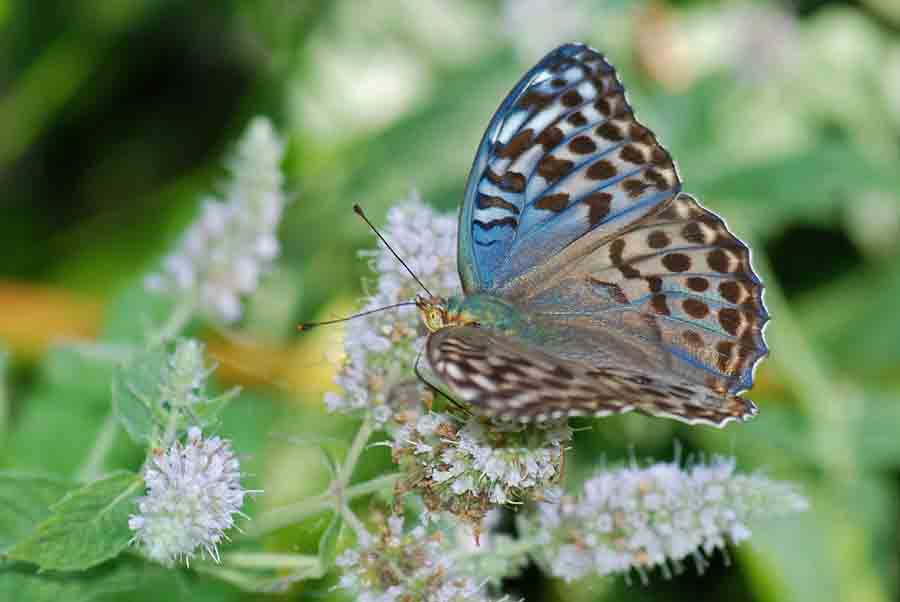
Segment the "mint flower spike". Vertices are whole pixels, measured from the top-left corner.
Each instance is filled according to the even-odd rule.
[[[187,564],[199,553],[219,562],[218,544],[226,537],[225,533],[234,526],[235,515],[245,516],[240,511],[246,494],[251,493],[242,489],[240,482],[240,466],[229,441],[216,436],[204,438],[199,428],[193,427],[188,431],[186,444],[176,440],[169,449],[154,454],[145,466],[143,475],[146,486],[146,495],[138,499],[138,512],[129,518],[129,527],[134,533],[132,541],[147,557],[168,567],[182,560]]]
[[[279,167],[285,150],[270,121],[262,116],[253,119],[238,144],[235,155],[229,163],[230,180],[222,200],[211,198],[204,201],[199,217],[191,224],[174,250],[163,261],[162,270],[146,277],[145,286],[148,290],[165,293],[196,305],[197,309],[212,318],[231,323],[242,316],[241,298],[255,292],[261,276],[267,272],[280,252],[276,232],[284,207],[283,177]]]
[[[458,572],[452,561],[454,545],[441,531],[429,530],[421,524],[409,529],[404,528],[403,516],[394,515],[382,521],[375,535],[362,542],[354,549],[348,549],[338,556],[336,563],[342,573],[337,587],[352,592],[357,602],[403,602],[407,600],[421,602],[489,602],[483,584]]]
[[[750,524],[755,521],[802,511],[807,508],[807,501],[788,484],[771,480],[761,474],[735,475],[735,462],[733,458],[715,457],[708,463],[683,468],[676,463],[658,463],[645,468],[630,467],[600,472],[586,482],[578,498],[563,497],[557,504],[542,504],[537,514],[521,519],[523,537],[530,537],[542,544],[535,554],[536,559],[553,575],[571,581],[593,574],[599,576],[636,571],[645,579],[647,570],[658,567],[667,575],[670,565],[678,572],[685,557],[694,557],[700,571],[706,564],[705,558],[728,543],[737,544],[751,537]]]
[[[340,392],[327,394],[324,399],[329,411],[351,412],[369,410],[380,424],[387,422],[406,405],[420,402],[424,389],[413,374],[413,366],[425,339],[419,333],[419,316],[413,307],[379,313],[346,322],[344,342],[345,359],[335,379]],[[455,217],[437,213],[422,203],[414,191],[410,198],[389,210],[383,234],[412,270],[433,293],[443,295],[457,292],[461,289],[455,262],[457,229]],[[377,275],[374,293],[364,302],[363,311],[413,299],[420,289],[394,257],[383,247],[377,250],[361,252]]]
[[[392,454],[406,476],[400,487],[414,490],[421,494],[428,510],[448,512],[474,525],[477,533],[484,517],[492,508],[544,499],[560,480],[565,449],[571,438],[571,431],[565,423],[548,425],[544,428],[526,428],[520,425],[499,427],[474,416],[464,422],[451,416],[429,412],[410,422],[395,433]]]

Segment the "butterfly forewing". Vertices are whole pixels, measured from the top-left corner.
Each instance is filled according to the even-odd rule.
[[[665,375],[652,376],[633,368],[620,365],[589,365],[560,358],[516,337],[504,335],[473,326],[456,326],[443,329],[429,336],[426,351],[430,366],[455,399],[471,404],[479,413],[503,420],[526,422],[538,422],[576,415],[603,416],[635,410],[652,415],[670,417],[692,424],[700,423],[721,426],[732,420],[750,418],[757,412],[753,403],[737,396],[723,395],[697,387],[692,383]]]
[[[550,53],[520,80],[495,114],[483,138],[470,174],[460,219],[459,268],[466,293],[500,287],[514,277],[534,267],[585,234],[596,229],[610,235],[651,212],[680,191],[680,180],[670,156],[648,129],[636,121],[615,70],[601,54],[581,44],[567,44]]]

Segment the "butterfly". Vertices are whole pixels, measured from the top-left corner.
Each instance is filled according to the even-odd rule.
[[[763,331],[768,319],[761,282],[751,267],[750,249],[731,232],[723,220],[681,189],[681,179],[670,155],[650,130],[637,121],[615,70],[602,54],[582,44],[566,44],[552,51],[523,76],[493,115],[476,153],[459,216],[458,268],[465,296],[447,298],[420,294],[415,302],[429,333],[415,372],[433,388],[491,418],[529,424],[579,415],[603,416],[631,411],[717,426],[755,416],[756,404],[739,395],[752,386],[755,367],[768,352]]]

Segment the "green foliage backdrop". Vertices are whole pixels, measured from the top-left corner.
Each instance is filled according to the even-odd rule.
[[[441,210],[455,211],[481,131],[504,94],[534,60],[563,40],[580,39],[605,52],[616,65],[641,120],[657,132],[678,162],[686,189],[727,218],[734,231],[753,244],[755,264],[768,286],[770,356],[761,369],[752,395],[762,410],[754,421],[719,431],[630,416],[606,420],[576,434],[580,451],[569,478],[580,479],[605,459],[672,456],[673,437],[690,453],[726,452],[736,455],[741,466],[799,482],[811,502],[810,512],[754,532],[753,540],[697,577],[691,567],[670,581],[654,575],[648,587],[612,579],[570,587],[545,578],[533,566],[508,586],[532,600],[845,600],[878,602],[897,599],[900,574],[900,169],[900,10],[892,0],[770,2],[626,2],[610,0],[472,2],[237,0],[201,4],[161,0],[0,2],[0,239],[6,242],[0,269],[0,337],[4,345],[0,398],[0,467],[48,475],[33,486],[48,495],[84,468],[84,456],[103,429],[117,344],[137,340],[160,311],[141,294],[141,278],[195,215],[199,200],[222,180],[221,159],[252,115],[269,114],[289,145],[285,173],[294,198],[280,231],[284,255],[253,301],[239,332],[202,331],[221,367],[221,388],[243,384],[241,396],[226,412],[222,429],[244,455],[251,488],[266,490],[252,505],[269,508],[318,493],[329,476],[315,449],[296,441],[316,436],[344,454],[353,424],[325,413],[322,401],[340,345],[339,328],[298,337],[292,326],[301,321],[342,315],[356,306],[366,268],[356,251],[375,244],[350,208],[359,201],[379,223],[389,205],[414,193]],[[126,599],[257,600],[267,596],[242,593],[214,580],[146,569],[127,560],[101,568],[107,579],[81,582],[59,576],[57,594],[17,573],[0,576],[0,596],[16,591],[16,599],[121,599],[123,584],[142,578],[142,590]],[[285,530],[265,541],[268,549],[314,553],[328,522],[315,516],[302,527]],[[279,599],[341,599],[330,577],[300,585]],[[120,434],[104,469],[136,468],[143,453]],[[369,479],[391,463],[387,452],[377,447],[365,455],[356,478]],[[0,524],[0,551],[6,552],[18,526]],[[15,503],[16,493],[0,481],[0,505]],[[101,340],[102,345],[81,354],[77,340]]]

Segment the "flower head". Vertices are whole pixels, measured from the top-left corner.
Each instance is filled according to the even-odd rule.
[[[471,578],[459,574],[452,563],[449,546],[442,532],[436,530],[428,531],[425,526],[419,525],[410,530],[404,529],[404,517],[394,515],[382,521],[378,532],[356,549],[349,549],[338,557],[337,563],[343,572],[338,585],[355,593],[357,602],[402,602],[414,600],[418,602],[444,602],[487,601],[482,587]]]
[[[405,472],[407,486],[421,493],[429,511],[445,510],[478,525],[492,507],[530,500],[543,500],[547,490],[558,482],[561,473],[564,449],[571,436],[568,426],[562,424],[543,429],[518,427],[518,430],[500,429],[475,417],[464,423],[444,414],[425,414],[396,433],[392,456]]]
[[[242,313],[241,297],[256,290],[261,275],[267,271],[280,252],[276,232],[285,202],[279,165],[283,155],[283,145],[268,119],[258,117],[252,121],[238,145],[236,155],[229,165],[231,176],[224,200],[208,199],[204,202],[200,216],[189,228],[174,251],[164,259],[162,270],[147,277],[145,284],[148,289],[190,299],[209,316],[229,322],[239,319]]]
[[[520,526],[526,535],[544,540],[537,557],[551,574],[570,581],[592,574],[601,576],[660,567],[666,571],[670,562],[676,567],[689,555],[702,562],[704,556],[729,543],[737,544],[751,536],[750,523],[755,520],[804,510],[808,504],[793,488],[760,475],[735,475],[735,460],[717,457],[708,464],[701,464],[685,469],[675,463],[660,463],[644,468],[631,467],[600,472],[586,482],[579,498],[565,497],[557,504],[542,504],[538,514],[522,520]]]
[[[199,551],[218,561],[217,545],[225,536],[225,532],[234,525],[234,515],[240,512],[246,492],[241,488],[239,464],[229,441],[214,437],[204,439],[199,428],[194,427],[189,430],[186,444],[177,441],[167,450],[155,453],[145,467],[143,476],[146,484],[146,495],[138,500],[138,513],[130,517],[129,526],[134,533],[133,542],[141,548],[148,557],[164,565],[171,565],[182,559],[188,562]]]
[[[424,390],[412,372],[424,338],[419,334],[419,315],[413,310],[378,313],[347,323],[345,338],[345,361],[335,380],[342,391],[326,395],[325,401],[330,411],[374,410],[376,418],[383,422],[389,419],[398,407],[420,400]],[[450,216],[438,214],[414,198],[391,209],[388,214],[384,234],[386,238],[411,269],[433,293],[445,296],[460,289],[455,260],[456,240],[456,219]],[[363,311],[413,299],[419,288],[392,254],[383,247],[376,251],[365,252],[378,276],[375,293],[366,301]]]

